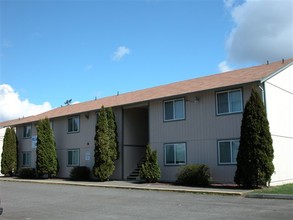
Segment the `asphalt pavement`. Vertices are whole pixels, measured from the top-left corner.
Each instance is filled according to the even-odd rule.
[[[251,199],[243,196],[196,193],[187,193],[157,190],[153,191],[147,184],[133,183],[135,185],[146,185],[146,190],[134,188],[129,189],[104,187],[74,185],[64,184],[46,184],[49,182],[30,182],[0,181],[0,189],[1,205],[4,209],[1,220],[21,219],[25,220],[54,220],[58,219],[67,220],[90,220],[95,219],[146,220],[151,219],[168,220],[172,219],[197,220],[225,220],[230,219],[245,220],[249,219],[254,220],[274,220],[276,219],[289,220],[293,219],[293,204],[291,201],[278,199]],[[119,181],[119,186],[123,183]]]

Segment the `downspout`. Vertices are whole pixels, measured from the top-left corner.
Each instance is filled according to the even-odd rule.
[[[262,88],[261,84],[259,84],[259,88],[261,89],[262,95],[262,100],[265,105],[265,96],[263,86]]]
[[[265,87],[264,83],[260,84],[259,83],[259,87],[262,93],[262,100],[265,107],[267,113],[266,101],[265,96]]]

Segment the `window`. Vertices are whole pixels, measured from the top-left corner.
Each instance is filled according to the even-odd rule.
[[[21,155],[21,165],[26,167],[30,167],[31,165],[31,152],[27,151],[28,152],[22,152]]]
[[[30,138],[31,136],[31,125],[25,125],[23,128],[23,137],[26,138]]]
[[[219,141],[218,144],[218,158],[219,164],[235,164],[238,162],[236,161],[239,147],[239,140],[226,140],[224,141]]]
[[[164,103],[164,121],[168,121],[177,120],[185,119],[185,111],[184,104],[184,100],[183,98],[181,99],[166,101]]]
[[[218,115],[225,114],[233,113],[242,112],[242,90],[240,89],[236,89],[238,90],[229,90],[231,91],[220,92],[216,94],[217,104],[217,113]]]
[[[67,153],[67,165],[70,166],[79,166],[79,149],[70,149],[72,150],[68,150]]]
[[[184,143],[174,143],[172,144],[165,144],[165,165],[179,165],[186,164],[186,144]]]
[[[68,118],[68,132],[72,133],[73,132],[79,132],[79,116],[74,117]]]

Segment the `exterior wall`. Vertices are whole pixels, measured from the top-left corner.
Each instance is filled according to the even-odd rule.
[[[86,166],[92,169],[94,162],[94,151],[95,145],[94,141],[95,133],[95,128],[97,120],[96,112],[91,112],[87,113],[79,114],[80,120],[80,131],[76,133],[68,133],[67,130],[68,117],[64,117],[60,118],[54,120],[54,129],[56,144],[57,152],[58,156],[60,169],[58,176],[63,177],[69,177],[70,172],[73,167],[67,165],[67,150],[72,149],[79,149],[80,153],[80,166]],[[121,116],[122,116],[120,107],[115,109],[113,109],[116,117],[117,127],[118,133],[119,143],[121,143],[121,132],[122,126]],[[121,156],[120,159],[115,162],[116,169],[110,179],[121,179],[122,171]],[[119,146],[120,150],[121,153],[121,146]],[[85,158],[90,157],[87,159]],[[88,115],[88,117],[85,116]]]
[[[202,163],[207,165],[211,168],[212,177],[214,182],[234,182],[234,176],[236,168],[236,165],[218,165],[218,159],[217,144],[219,140],[228,139],[240,139],[240,130],[242,117],[242,113],[217,116],[216,111],[216,91],[225,91],[226,89],[216,90],[192,94],[185,96],[185,106],[186,116],[185,120],[178,121],[164,122],[163,115],[163,102],[166,100],[151,101],[149,110],[150,120],[150,143],[152,148],[158,151],[158,160],[161,170],[161,180],[166,181],[172,181],[176,180],[176,174],[180,166],[172,166],[164,164],[164,144],[169,143],[177,143],[182,142],[186,143],[187,164]],[[242,88],[243,100],[243,107],[250,96],[252,86],[257,87],[256,85],[251,84],[248,85],[230,88],[228,89],[233,89]],[[193,101],[194,97],[198,97],[200,101]]]
[[[80,128],[79,132],[68,133],[68,119],[73,116],[59,118],[53,120],[53,129],[55,137],[57,154],[59,163],[59,167],[60,167],[58,176],[63,177],[69,177],[70,172],[73,167],[67,165],[67,151],[70,149],[79,149],[80,158],[79,165],[82,166],[86,166],[91,168],[93,165],[94,149],[94,145],[95,127],[97,119],[95,112],[88,113],[84,114],[76,115],[72,115],[75,116],[79,116]],[[86,160],[85,155],[88,153],[90,160]],[[87,119],[86,114],[89,115]]]
[[[21,154],[23,152],[31,152],[31,163],[30,167],[35,168],[36,166],[36,162],[35,164],[36,158],[36,148],[33,147],[32,141],[32,136],[37,136],[36,125],[35,123],[24,124],[26,125],[31,125],[32,127],[31,133],[31,137],[27,138],[25,138],[23,137],[23,133],[24,125],[20,125],[16,127],[16,133],[18,140],[18,163],[20,168],[24,167],[20,164],[22,163]]]
[[[292,85],[293,81],[293,65],[292,65],[286,69],[265,82],[265,91],[267,114],[270,125],[270,129],[273,140],[274,154],[274,160],[275,172],[272,177],[271,185],[278,185],[286,183],[293,183],[293,159],[292,161],[293,150],[293,89]]]
[[[57,155],[59,164],[59,170],[58,177],[68,178],[71,170],[74,166],[68,166],[67,161],[67,151],[70,149],[79,149],[80,158],[79,159],[79,166],[86,166],[92,169],[94,162],[94,151],[95,145],[94,141],[95,133],[95,128],[97,120],[97,116],[95,111],[84,113],[78,115],[74,115],[66,117],[62,117],[53,119],[53,129],[55,138]],[[32,148],[32,138],[23,138],[23,125],[17,127],[17,135],[19,142],[19,155],[21,155],[21,152],[27,151],[31,152],[31,167],[36,168],[36,148]],[[68,133],[68,118],[73,116],[79,116],[80,120],[80,128],[79,132]],[[119,136],[122,130],[122,112],[120,108],[114,109],[114,111],[116,118],[118,132],[119,143],[122,143],[122,135]],[[122,160],[120,156],[120,159],[115,162],[116,167],[115,171],[111,177],[113,179],[122,179]],[[36,122],[32,124],[32,136],[37,136],[36,126]],[[21,164],[21,156],[19,156],[19,164]],[[119,147],[121,153],[121,145]]]

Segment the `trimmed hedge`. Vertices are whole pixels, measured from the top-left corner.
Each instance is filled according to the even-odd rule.
[[[36,176],[36,169],[34,168],[22,168],[20,169],[19,169],[18,173],[18,177],[24,179],[32,179],[36,178],[37,174]]]
[[[89,168],[84,166],[79,166],[81,167],[75,167],[71,170],[70,174],[70,178],[73,180],[89,180],[91,176],[91,172]]]
[[[208,166],[203,164],[191,164],[179,168],[179,172],[177,174],[177,179],[176,183],[180,185],[202,185],[200,186],[208,185],[211,177],[210,172],[210,170]]]

